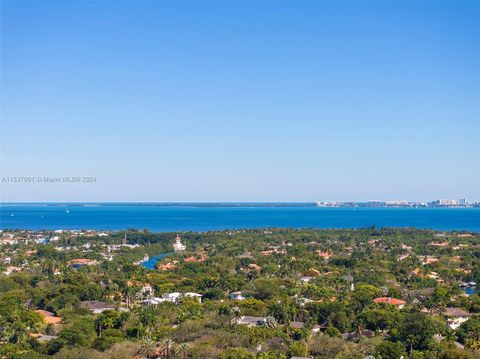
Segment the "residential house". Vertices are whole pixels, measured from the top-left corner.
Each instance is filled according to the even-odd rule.
[[[202,295],[197,293],[190,292],[182,293],[176,292],[172,292],[174,293],[170,293],[163,295],[163,298],[167,301],[177,303],[180,299],[185,298],[193,298],[201,302],[202,298]]]
[[[447,320],[448,324],[453,330],[457,329],[460,325],[468,320],[472,315],[472,314],[467,312],[464,310],[460,308],[446,307],[448,308],[445,308],[444,314]]]
[[[58,337],[51,335],[47,335],[39,333],[30,333],[29,335],[34,338],[39,342],[45,342],[49,341],[53,339],[55,339]]]
[[[97,264],[97,261],[92,259],[84,258],[76,258],[78,259],[73,259],[67,262],[67,266],[71,267],[72,268],[78,268],[82,266],[88,265],[92,265]]]
[[[406,302],[402,300],[394,298],[388,297],[380,297],[373,299],[374,304],[375,303],[384,303],[392,305],[400,309],[401,309],[405,306]]]
[[[2,272],[6,275],[9,275],[14,272],[20,272],[22,269],[19,267],[13,266],[9,266],[9,268],[8,266],[4,272]]]
[[[249,264],[248,267],[248,268],[252,270],[259,271],[261,270],[261,266],[260,266],[256,264],[252,263],[253,264]]]
[[[95,314],[99,314],[107,310],[114,310],[115,308],[116,307],[112,304],[107,304],[106,302],[98,301],[84,301],[80,303],[80,307],[83,308],[90,310],[91,312]]]
[[[439,259],[432,256],[420,256],[420,260],[421,260],[423,265],[427,265],[435,263],[439,261]]]
[[[449,242],[445,241],[446,242],[431,242],[427,245],[429,246],[438,247],[447,247],[449,246]]]
[[[249,327],[261,326],[265,324],[266,323],[266,319],[265,317],[247,316],[243,316],[238,319],[237,320],[237,324],[242,325],[246,325]]]
[[[57,317],[54,313],[44,310],[40,309],[38,309],[34,311],[42,316],[43,321],[45,324],[49,324],[56,325],[61,323],[62,319],[61,317]]]
[[[289,328],[296,329],[303,329],[305,325],[304,322],[298,321],[293,321],[291,322],[290,322],[289,326],[291,327]]]
[[[207,259],[203,256],[198,256],[200,257],[192,256],[190,257],[188,257],[184,259],[184,262],[203,262]]]
[[[230,292],[229,296],[231,300],[235,300],[240,301],[245,299],[241,291]]]
[[[361,338],[371,338],[375,336],[375,332],[370,330],[365,330],[357,331],[359,330],[356,331],[342,334],[342,338],[345,340],[354,342],[358,342]]]
[[[317,250],[314,252],[318,254],[318,255],[326,260],[329,260],[333,254],[334,253],[332,253],[328,251],[325,251]]]
[[[164,264],[159,267],[160,269],[164,271],[171,270],[176,268],[176,264],[175,264],[171,262]]]

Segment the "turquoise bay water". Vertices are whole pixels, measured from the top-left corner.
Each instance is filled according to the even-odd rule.
[[[146,261],[141,263],[141,265],[148,269],[155,269],[155,264],[156,266],[157,261],[165,257],[171,253],[163,253],[158,255],[148,258],[150,259]]]
[[[293,206],[281,207],[211,207],[183,205],[179,206],[135,205],[80,205],[2,204],[0,208],[0,229],[83,229],[116,230],[131,228],[142,229],[146,228],[152,231],[164,232],[185,231],[204,231],[229,229],[274,227],[291,228],[359,228],[372,226],[383,227],[411,227],[441,230],[466,230],[480,232],[480,208],[325,208]]]
[[[463,289],[464,292],[468,295],[472,295],[478,293],[478,289],[475,285],[474,287],[468,287]]]

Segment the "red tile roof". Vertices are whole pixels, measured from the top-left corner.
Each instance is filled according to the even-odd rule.
[[[63,318],[55,316],[55,314],[46,310],[38,309],[34,311],[43,317],[43,319],[44,323],[49,324],[60,324]]]
[[[388,297],[378,297],[380,298],[376,298],[372,301],[375,303],[386,303],[394,305],[404,305],[407,303],[404,301],[399,299]]]

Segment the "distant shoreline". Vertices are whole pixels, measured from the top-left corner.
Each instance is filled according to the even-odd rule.
[[[124,206],[166,207],[196,207],[241,208],[266,208],[283,207],[288,208],[297,207],[308,208],[312,207],[325,208],[444,208],[480,208],[480,204],[454,205],[431,205],[414,202],[402,205],[383,204],[364,202],[338,202],[334,204],[324,205],[317,202],[0,202],[0,207],[5,206],[28,206],[51,207],[64,207],[68,206],[75,207],[101,207]]]
[[[312,204],[246,204],[195,204],[189,203],[177,204],[91,204],[53,204],[21,204],[0,206],[0,228],[47,229],[80,229],[118,230],[130,228],[146,228],[153,232],[206,231],[255,228],[328,228],[405,227],[444,230],[462,230],[480,232],[480,208],[476,207],[449,208],[409,207],[357,207],[317,207]]]
[[[167,207],[316,207],[316,202],[1,202],[0,206],[50,206],[54,207],[75,206],[87,207],[92,206],[106,207],[111,206],[144,206]]]

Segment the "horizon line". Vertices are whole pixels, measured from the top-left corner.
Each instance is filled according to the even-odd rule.
[[[450,198],[441,198],[437,199],[424,201],[420,200],[343,200],[320,200],[298,201],[218,201],[143,201],[0,201],[0,205],[3,204],[314,204],[321,203],[319,204],[328,203],[374,203],[399,202],[398,204],[404,203],[411,204],[429,203],[440,200],[445,200]],[[473,200],[465,202],[468,204],[476,203],[479,201]],[[451,198],[454,200],[459,200],[456,198]]]

